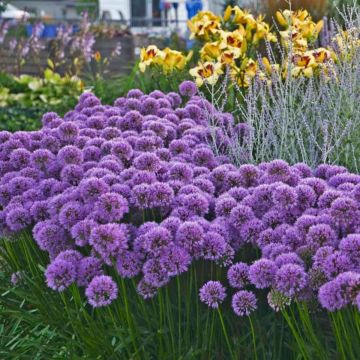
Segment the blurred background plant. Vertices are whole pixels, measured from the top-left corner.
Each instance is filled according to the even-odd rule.
[[[4,73],[0,73],[0,129],[12,131],[23,130],[33,130],[39,128],[41,124],[40,121],[42,114],[47,111],[55,111],[63,115],[72,107],[76,104],[78,97],[84,89],[83,82],[75,76],[64,75],[63,77],[49,68],[46,69],[42,78],[28,75],[22,75],[18,77],[14,77]]]

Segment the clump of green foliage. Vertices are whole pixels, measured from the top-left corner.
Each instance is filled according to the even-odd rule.
[[[76,104],[78,97],[82,92],[84,87],[82,82],[78,77],[62,76],[50,69],[46,69],[43,78],[36,77],[28,75],[23,75],[16,77],[3,73],[0,74],[0,130],[16,131],[21,130],[33,130],[39,128],[42,114],[51,110],[63,115]]]

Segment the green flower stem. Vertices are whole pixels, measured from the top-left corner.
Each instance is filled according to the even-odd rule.
[[[176,352],[175,348],[174,329],[174,325],[173,318],[171,310],[171,303],[170,299],[168,286],[167,285],[165,289],[166,303],[167,320],[168,320],[170,334],[172,347],[172,353],[175,354]]]
[[[255,360],[258,360],[257,350],[256,343],[255,333],[253,323],[251,317],[252,316],[248,316],[249,321],[251,330],[253,344],[254,352],[254,356]]]
[[[129,311],[129,306],[128,302],[126,289],[125,282],[123,278],[121,278],[120,280],[121,282],[122,294],[123,300],[124,298],[125,309],[126,319],[129,327],[131,339],[134,349],[135,353],[137,351],[137,347],[135,337],[135,328],[133,323],[132,318]]]
[[[182,340],[181,336],[182,332],[181,330],[182,326],[182,319],[181,312],[182,314],[181,301],[181,287],[180,280],[179,276],[176,277],[177,287],[177,296],[178,314],[178,353],[180,357],[181,348],[181,344]]]
[[[343,345],[342,340],[342,335],[339,329],[337,322],[337,320],[334,313],[330,312],[329,314],[331,318],[332,322],[333,329],[334,329],[337,346],[339,349],[343,360],[346,360],[347,358]]]
[[[232,359],[235,359],[235,356],[233,354],[232,348],[230,343],[228,335],[226,329],[222,314],[219,306],[218,309],[217,309],[221,324],[223,332],[228,348],[230,355]]]
[[[304,342],[296,327],[293,323],[292,320],[288,314],[286,310],[282,310],[282,313],[287,323],[291,330],[293,335],[295,338],[297,344],[298,344],[300,351],[305,359],[310,359],[309,355],[307,353],[306,346],[305,348]]]

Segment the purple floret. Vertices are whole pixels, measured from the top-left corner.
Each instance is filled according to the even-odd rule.
[[[275,288],[282,293],[288,297],[292,297],[297,294],[303,289],[304,289],[308,282],[308,278],[306,273],[303,267],[296,264],[291,263],[287,264],[281,266],[280,269],[276,272],[275,283]]]
[[[233,295],[232,302],[232,307],[235,314],[239,316],[249,316],[257,307],[257,300],[255,295],[252,291],[241,290],[239,291]]]
[[[249,271],[249,280],[255,287],[260,289],[269,287],[273,284],[278,267],[276,265],[273,261],[266,259],[261,259],[256,261],[250,266]]]
[[[59,292],[63,291],[73,283],[76,279],[77,274],[75,265],[68,261],[59,259],[54,261],[50,263],[46,270],[45,274],[47,283],[50,288]]]
[[[227,273],[227,276],[230,286],[237,289],[241,289],[244,288],[249,281],[249,267],[250,266],[245,263],[241,262],[235,264],[230,267]]]
[[[92,307],[101,307],[109,305],[117,298],[118,290],[117,285],[110,276],[102,275],[98,275],[93,278],[87,287],[85,293],[87,297],[88,301]]]
[[[225,288],[221,283],[220,281],[208,281],[208,282],[204,284],[201,288],[199,292],[200,300],[207,305],[212,308],[218,308],[220,304],[225,300],[226,294]]]

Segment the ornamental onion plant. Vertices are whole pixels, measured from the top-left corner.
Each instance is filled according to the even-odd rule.
[[[359,352],[360,244],[360,177],[341,166],[323,164],[314,169],[303,163],[289,164],[282,160],[237,166],[231,163],[229,135],[240,130],[233,116],[216,110],[214,105],[200,97],[194,82],[182,83],[178,93],[153,92],[148,95],[137,89],[116,100],[113,106],[103,105],[91,92],[81,95],[77,106],[61,119],[55,112],[43,115],[41,130],[31,132],[0,132],[0,204],[1,254],[13,284],[1,297],[10,309],[19,307],[19,298],[50,326],[54,327],[66,338],[71,357],[146,359],[211,358],[285,358],[326,359],[338,356],[344,359],[355,359]],[[249,141],[249,133],[239,131],[245,142]]]

